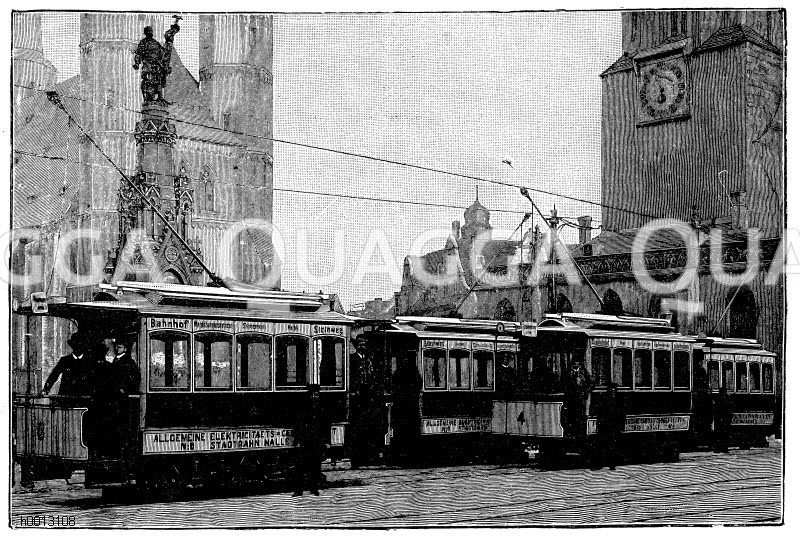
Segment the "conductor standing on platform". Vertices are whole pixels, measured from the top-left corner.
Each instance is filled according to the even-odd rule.
[[[75,397],[88,395],[89,385],[89,377],[91,366],[89,358],[84,356],[87,349],[87,339],[83,334],[75,333],[66,341],[72,350],[71,354],[61,357],[45,382],[42,391],[44,395],[48,394],[54,384],[61,378],[61,383],[59,387],[59,396]]]
[[[313,384],[308,386],[307,403],[300,412],[294,434],[296,450],[296,485],[293,496],[302,496],[304,489],[319,497],[319,491],[321,472],[321,465],[327,443],[330,437],[330,424],[325,420],[320,403],[320,385]]]

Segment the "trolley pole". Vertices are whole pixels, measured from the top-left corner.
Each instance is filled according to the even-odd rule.
[[[547,220],[550,230],[549,260],[551,277],[548,281],[548,312],[552,313],[556,312],[557,303],[556,298],[556,275],[554,268],[556,261],[555,249],[554,248],[558,239],[558,232],[557,228],[559,221],[555,205],[551,211],[551,215]]]

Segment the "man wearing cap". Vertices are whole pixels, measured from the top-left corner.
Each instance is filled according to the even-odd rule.
[[[61,380],[58,393],[59,396],[87,396],[89,387],[88,383],[90,368],[89,358],[85,355],[87,348],[87,340],[83,334],[75,333],[66,341],[72,350],[71,354],[61,357],[46,380],[42,391],[46,396],[49,392],[60,376]]]

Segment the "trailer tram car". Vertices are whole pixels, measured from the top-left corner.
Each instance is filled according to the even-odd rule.
[[[464,319],[402,316],[390,321],[361,321],[354,331],[370,351],[372,368],[380,374],[371,391],[383,392],[387,409],[386,418],[378,428],[386,429],[384,439],[390,456],[401,462],[455,462],[480,458],[491,445],[492,406],[499,388],[496,373],[499,365],[515,364],[519,347],[519,323]]]
[[[605,406],[608,384],[614,383],[624,404],[625,420],[622,446],[628,452],[669,459],[677,458],[679,448],[690,443],[692,408],[692,349],[695,339],[675,333],[668,320],[594,314],[567,313],[555,315],[549,314],[521,338],[521,363],[517,371],[521,379],[531,382],[511,399],[494,402],[492,429],[500,447],[513,448],[524,445],[537,451],[544,461],[557,463],[571,455],[590,461],[597,445],[597,424],[601,406]],[[570,369],[577,369],[579,364],[587,379],[583,396],[576,395],[575,384],[570,384]]]
[[[134,482],[147,488],[174,490],[189,484],[216,484],[263,479],[285,471],[293,451],[293,428],[298,414],[307,401],[307,384],[321,385],[321,405],[331,426],[330,458],[342,458],[347,437],[348,343],[352,319],[334,311],[332,297],[321,294],[304,294],[279,291],[232,291],[216,288],[130,282],[113,284],[96,286],[74,298],[48,298],[46,306],[38,305],[37,311],[72,320],[77,329],[98,343],[115,334],[126,334],[133,342],[132,356],[139,366],[141,377],[140,393],[128,396],[128,404],[100,410],[88,394],[83,402],[56,398],[22,399],[15,408],[16,456],[34,480],[39,471],[58,469],[67,477],[74,469],[85,469],[87,486],[108,486]],[[33,314],[31,302],[16,311],[22,314]]]
[[[720,388],[725,387],[728,393],[731,409],[729,443],[740,448],[767,446],[767,437],[776,433],[775,416],[776,404],[775,381],[775,354],[765,350],[757,341],[749,339],[721,338],[697,338],[694,355],[698,398],[695,404],[695,415],[700,419],[697,423],[697,439],[699,443],[711,445],[719,427],[714,420],[714,407],[718,401]]]

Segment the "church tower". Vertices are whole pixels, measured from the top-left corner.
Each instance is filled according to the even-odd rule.
[[[783,230],[783,136],[784,10],[627,11],[622,13],[622,56],[602,74],[602,203],[602,225],[607,231],[640,227],[652,216],[688,220],[694,206],[703,221],[712,221],[736,229],[757,227],[767,236],[775,236]]]
[[[44,56],[42,43],[41,14],[26,12],[13,12],[12,17],[12,36],[13,40],[12,65],[13,88],[12,93],[15,105],[19,104],[22,99],[34,94],[39,90],[50,90],[56,82],[56,69]]]
[[[273,51],[272,16],[263,14],[202,14],[199,19],[199,64],[200,90],[217,126],[236,135],[245,145],[235,160],[229,163],[230,173],[225,181],[226,204],[235,209],[236,219],[241,220],[252,218],[272,222],[273,146],[271,141],[273,120]],[[241,236],[241,243],[235,264],[243,281],[257,282],[264,274],[264,267],[277,263],[273,258],[271,235],[262,229],[251,229]]]

